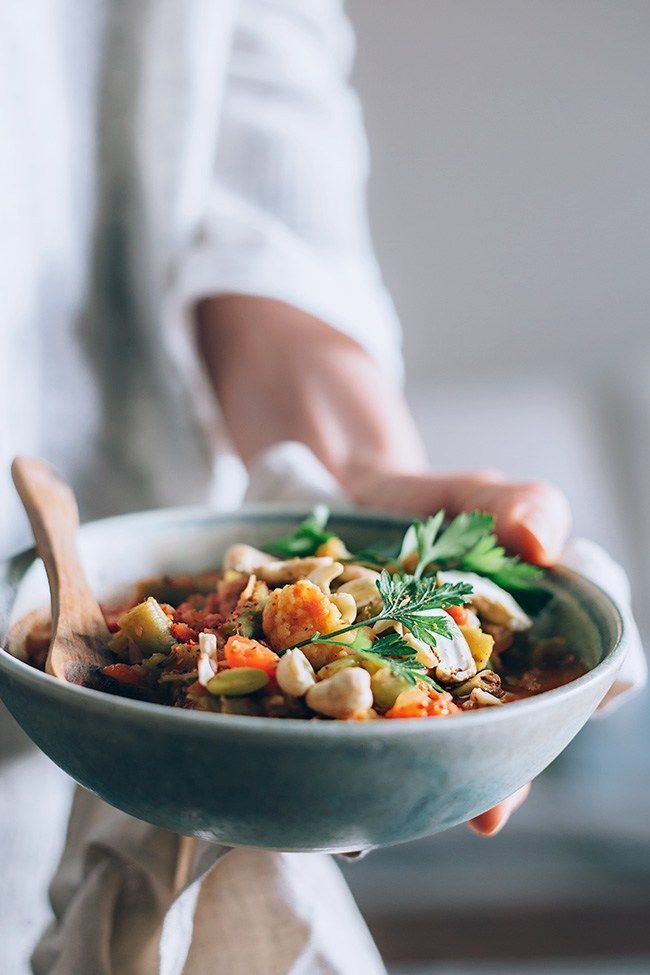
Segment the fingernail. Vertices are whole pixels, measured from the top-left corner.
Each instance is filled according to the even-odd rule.
[[[492,809],[478,817],[474,820],[469,822],[470,829],[479,835],[488,838],[494,836],[500,832],[506,824],[510,816],[510,810],[498,809],[499,810]]]
[[[494,823],[491,827],[484,831],[483,834],[487,839],[495,836],[500,833],[507,823],[510,817],[510,811],[503,813]]]
[[[520,523],[534,538],[540,548],[548,559],[552,560],[558,556],[562,540],[561,531],[545,513],[533,507],[524,510],[520,516]]]

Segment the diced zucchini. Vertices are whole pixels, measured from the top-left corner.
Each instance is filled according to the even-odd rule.
[[[372,676],[382,670],[390,668],[387,660],[378,655],[374,655],[371,649],[365,652],[361,652],[356,655],[356,661],[357,665],[365,670]]]
[[[155,653],[167,653],[175,641],[171,632],[171,622],[155,598],[150,597],[143,602],[138,604],[121,617],[119,621],[120,630],[124,634],[138,646],[144,656],[148,657]]]
[[[324,680],[332,676],[336,673],[346,668],[353,666],[359,666],[359,661],[353,656],[348,655],[337,658],[319,669],[317,676],[318,680]]]
[[[394,704],[399,694],[408,689],[411,685],[404,679],[393,674],[390,668],[386,666],[373,673],[371,677],[371,688],[375,706],[381,711],[389,710]]]

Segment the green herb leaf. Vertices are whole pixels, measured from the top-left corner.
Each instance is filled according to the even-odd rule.
[[[484,537],[492,531],[494,524],[494,517],[481,512],[476,511],[469,513],[462,513],[455,517],[436,539],[429,546],[426,551],[420,553],[420,562],[424,562],[425,567],[431,563],[444,564],[460,559]]]
[[[317,635],[314,642],[337,646],[354,651],[355,655],[382,665],[387,665],[395,676],[403,678],[410,684],[415,685],[418,681],[422,681],[441,691],[442,689],[428,674],[425,667],[416,660],[416,651],[395,631],[380,636],[374,641],[368,638],[365,634],[359,633],[351,644],[325,636]]]
[[[450,618],[442,611],[453,605],[461,605],[468,601],[472,592],[472,586],[464,582],[448,583],[438,586],[435,577],[417,580],[414,576],[399,574],[392,575],[385,569],[376,584],[383,601],[383,607],[380,613],[369,619],[356,621],[324,636],[318,633],[279,652],[284,653],[288,649],[293,649],[320,642],[331,642],[344,633],[385,620],[394,620],[403,624],[416,637],[434,647],[437,636],[451,638]]]
[[[418,521],[413,525],[417,551],[419,557],[417,565],[414,571],[414,577],[420,578],[431,561],[436,548],[436,540],[444,518],[444,511],[440,510],[436,515],[427,518],[425,522]],[[403,543],[403,548],[407,545],[408,530]]]
[[[385,566],[398,561],[399,549],[399,545],[392,543],[379,544],[370,546],[355,553],[348,558],[341,560],[348,563],[359,564],[378,570]]]
[[[474,572],[487,577],[507,589],[536,589],[535,583],[543,576],[543,570],[524,562],[518,556],[508,556],[493,533],[494,517],[485,513],[475,511],[457,515],[441,533],[440,528],[444,514],[440,512],[423,522],[416,522],[406,531],[399,558],[402,563],[417,552],[418,560],[413,576],[420,578],[427,572],[453,568]]]
[[[467,553],[463,557],[458,566],[461,570],[475,572],[491,579],[497,584],[506,589],[528,590],[538,588],[534,585],[543,575],[543,570],[522,561],[516,556],[507,556],[504,547],[499,546],[496,537],[490,534],[482,539]]]
[[[450,617],[442,611],[454,605],[463,605],[471,597],[472,586],[466,583],[448,583],[438,586],[435,577],[419,579],[409,575],[396,574],[392,576],[385,569],[376,583],[384,604],[380,618],[396,620],[401,623],[418,639],[435,646],[437,636],[451,639]]]
[[[306,557],[314,554],[320,545],[325,543],[329,539],[334,537],[334,533],[327,531],[325,527],[329,519],[330,511],[326,505],[317,505],[311,515],[299,524],[293,533],[281,537],[269,543],[265,547],[266,551],[281,558]]]
[[[397,559],[401,564],[410,556],[414,553],[419,550],[418,526],[422,526],[422,522],[417,521],[412,523],[406,531],[403,538],[399,552],[397,555]]]
[[[423,681],[441,692],[442,688],[428,675],[425,667],[416,660],[416,651],[395,631],[380,636],[372,644],[369,650],[358,651],[363,656],[378,662],[386,662],[394,675],[403,679],[410,684],[414,685],[419,681]]]

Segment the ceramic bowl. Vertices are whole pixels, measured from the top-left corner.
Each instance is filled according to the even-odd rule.
[[[552,599],[535,624],[541,632],[562,633],[592,669],[573,683],[528,700],[443,720],[412,720],[354,723],[273,719],[192,712],[126,699],[59,682],[0,649],[0,696],[30,738],[76,781],[126,813],[168,829],[225,843],[285,850],[347,851],[398,843],[448,828],[485,810],[536,776],[562,751],[588,719],[613,682],[625,651],[626,637],[618,611],[606,595],[586,579],[566,570],[547,574]],[[188,509],[131,514],[84,525],[80,538],[81,555],[93,588],[101,599],[122,595],[130,583],[147,574],[198,570],[217,565],[227,546],[237,540],[259,545],[293,528],[306,509],[258,507],[228,514]],[[43,567],[32,549],[0,566],[0,640],[25,613],[49,602]],[[401,537],[407,520],[370,513],[335,513],[330,524],[354,548]]]

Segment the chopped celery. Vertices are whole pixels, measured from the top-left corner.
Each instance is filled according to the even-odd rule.
[[[148,669],[152,669],[156,667],[160,664],[168,660],[168,653],[155,652],[144,661],[143,662],[143,666]]]
[[[159,683],[163,684],[168,683],[194,683],[197,679],[197,671],[192,671],[183,673],[171,672],[163,673],[159,678]]]
[[[265,582],[256,580],[250,593],[245,590],[240,597],[235,608],[226,621],[223,627],[224,634],[228,636],[236,634],[251,638],[262,634],[262,614],[269,596],[269,588]]]

